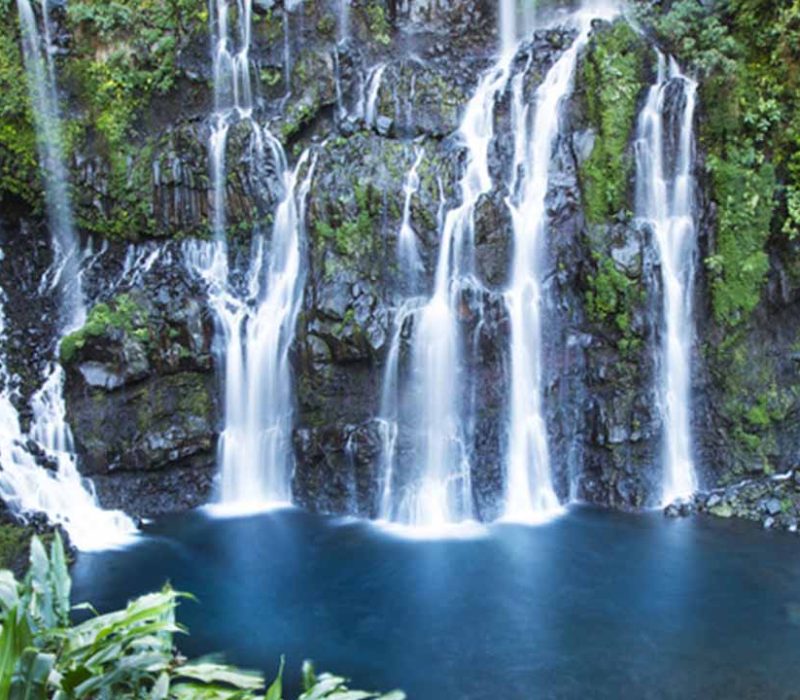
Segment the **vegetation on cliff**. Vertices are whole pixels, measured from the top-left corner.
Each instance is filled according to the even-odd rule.
[[[641,13],[661,44],[689,68],[699,81],[699,146],[706,159],[706,195],[713,203],[714,235],[704,262],[710,281],[710,309],[717,326],[705,350],[720,417],[725,424],[733,460],[732,479],[739,471],[776,468],[782,450],[777,437],[791,418],[798,392],[791,382],[786,383],[786,350],[766,338],[765,325],[767,282],[771,270],[782,278],[783,298],[791,298],[800,283],[800,91],[800,1],[777,3],[766,0],[730,0],[712,3],[678,0],[658,10],[651,5]]]
[[[795,239],[800,231],[800,2],[775,3],[770,0],[732,0],[705,4],[690,0],[677,0],[664,13],[645,12],[660,41],[690,67],[699,79],[701,103],[700,144],[707,153],[712,198],[717,204],[717,246],[705,263],[712,276],[713,310],[717,321],[730,327],[743,323],[759,302],[768,268],[767,244],[781,238]]]
[[[639,97],[646,84],[646,75],[650,53],[648,46],[626,21],[617,21],[613,25],[598,32],[593,38],[583,61],[580,81],[587,119],[594,132],[594,141],[591,153],[581,166],[580,175],[586,219],[593,224],[600,224],[626,208],[627,193],[633,164],[628,148],[635,125]]]

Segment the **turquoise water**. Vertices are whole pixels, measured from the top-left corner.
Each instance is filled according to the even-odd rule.
[[[367,523],[328,519],[292,509],[221,521],[199,511],[148,525],[140,542],[125,551],[81,554],[74,568],[76,602],[90,600],[103,611],[170,580],[176,588],[194,593],[201,603],[182,603],[179,618],[192,632],[180,645],[191,656],[220,650],[232,662],[273,673],[280,653],[286,655],[290,681],[296,682],[302,660],[313,657],[318,667],[352,677],[355,687],[405,690],[411,700],[509,700],[541,698],[800,698],[800,538],[791,534],[766,532],[753,525],[704,519],[670,521],[657,514],[630,515],[580,508],[542,527],[492,526],[480,538],[416,541],[395,536]]]

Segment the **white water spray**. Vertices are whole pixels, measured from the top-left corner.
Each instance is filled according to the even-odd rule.
[[[45,383],[31,401],[35,420],[29,437],[22,432],[18,414],[12,400],[14,394],[13,381],[7,370],[5,352],[0,351],[0,476],[0,499],[23,518],[36,513],[45,513],[51,522],[65,527],[73,544],[83,550],[99,549],[122,544],[136,532],[131,520],[121,512],[101,510],[89,482],[82,478],[75,465],[71,435],[65,420],[62,393],[63,376],[60,366],[54,365]],[[44,458],[53,465],[51,470],[41,466],[27,448],[32,439],[44,450]],[[0,288],[0,338],[5,338],[5,294]]]
[[[512,92],[515,136],[515,157],[512,165],[511,192],[507,202],[512,217],[514,249],[511,277],[506,299],[511,325],[511,369],[508,434],[505,517],[512,520],[533,521],[545,519],[561,509],[552,482],[548,434],[543,403],[542,313],[543,309],[542,280],[548,224],[546,202],[550,181],[552,150],[558,137],[562,103],[571,91],[578,53],[589,39],[592,17],[584,12],[575,16],[579,33],[572,45],[549,70],[535,94],[534,115],[530,124],[528,106],[523,103],[522,84],[515,79]]]
[[[425,154],[424,148],[418,147],[415,152],[415,160],[406,177],[403,188],[404,192],[404,202],[401,225],[398,236],[397,251],[401,274],[405,274],[411,288],[416,289],[416,280],[422,271],[422,264],[417,244],[417,236],[411,222],[411,207],[413,197],[419,192],[420,180],[418,173],[419,167]]]
[[[473,268],[474,211],[479,198],[493,187],[488,166],[488,149],[493,137],[494,109],[496,97],[506,84],[510,68],[510,56],[500,60],[482,79],[466,108],[459,134],[467,150],[467,163],[459,185],[461,203],[447,213],[443,223],[433,294],[418,316],[413,343],[413,391],[418,401],[414,424],[420,474],[407,487],[395,512],[395,519],[407,524],[434,528],[473,518],[470,454],[464,427],[472,422],[461,400],[460,375],[462,371],[460,346],[459,311],[464,290],[475,284]]]
[[[303,270],[301,255],[306,201],[314,170],[314,161],[306,151],[292,171],[281,159],[285,196],[277,208],[270,244],[257,245],[250,263],[247,294],[243,297],[230,288],[220,243],[190,242],[185,248],[190,267],[205,278],[209,285],[210,300],[221,330],[225,369],[225,426],[218,445],[221,480],[220,500],[225,504],[246,508],[290,501],[292,404],[291,370],[288,355],[302,298]]]
[[[47,0],[41,0],[41,10],[44,33],[40,33],[30,0],[17,0],[28,89],[34,114],[40,170],[43,176],[48,223],[50,228],[54,258],[51,285],[61,295],[60,328],[66,330],[76,328],[83,324],[86,316],[79,272],[81,254],[73,219],[68,189],[68,181],[63,151],[64,144],[52,53],[49,7]]]
[[[33,421],[29,438],[23,437],[17,413],[12,402],[12,383],[3,356],[0,360],[0,383],[4,387],[0,399],[0,458],[3,468],[0,474],[0,497],[24,517],[29,513],[42,512],[53,522],[64,526],[75,545],[82,549],[93,549],[121,543],[136,531],[132,521],[121,512],[101,510],[90,483],[82,478],[76,467],[72,435],[67,421],[63,395],[63,370],[57,362],[51,363],[42,386],[32,399]],[[66,333],[83,324],[86,316],[81,281],[81,252],[74,226],[68,190],[67,172],[63,157],[63,139],[52,51],[48,0],[42,0],[41,10],[44,33],[40,34],[33,8],[28,0],[18,0],[23,53],[29,92],[34,114],[41,171],[44,181],[48,223],[51,234],[53,253],[51,288],[58,291],[60,302],[59,332]],[[28,440],[35,441],[55,468],[51,471],[42,468],[23,446]],[[5,319],[0,308],[0,336],[4,333]]]
[[[692,298],[696,251],[696,231],[694,213],[695,183],[692,174],[694,147],[693,121],[696,102],[696,83],[683,75],[674,60],[670,59],[668,68],[663,56],[659,53],[657,81],[651,88],[639,119],[636,158],[637,193],[636,215],[652,229],[659,255],[663,297],[662,345],[659,351],[659,401],[664,427],[664,471],[662,500],[664,504],[691,496],[698,487],[693,461],[690,412],[691,398],[691,352],[694,336],[692,317]]]

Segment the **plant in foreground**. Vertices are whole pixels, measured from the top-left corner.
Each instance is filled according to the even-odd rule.
[[[0,571],[0,700],[282,700],[283,659],[276,680],[267,689],[262,674],[230,667],[213,657],[188,662],[174,647],[174,634],[186,632],[176,621],[176,608],[180,599],[187,596],[166,586],[159,592],[144,595],[132,601],[122,610],[92,617],[76,625],[71,624],[70,611],[79,608],[95,611],[87,604],[74,609],[70,603],[71,582],[61,538],[55,535],[49,556],[38,537],[32,540],[29,571],[21,583],[8,570]],[[307,661],[303,667],[304,691],[299,700],[403,700],[405,695],[397,690],[386,695],[348,689],[345,679],[328,674],[316,675],[311,664]]]

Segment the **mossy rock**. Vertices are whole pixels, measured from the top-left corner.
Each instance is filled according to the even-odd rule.
[[[590,155],[581,165],[579,173],[584,203],[585,216],[590,223],[599,224],[609,220],[617,213],[626,209],[629,184],[633,166],[629,145],[635,131],[637,111],[640,97],[647,84],[649,71],[654,55],[649,45],[625,20],[619,20],[610,25],[602,25],[592,37],[582,58],[578,73],[579,94],[583,104],[587,125],[594,133],[595,137]]]

